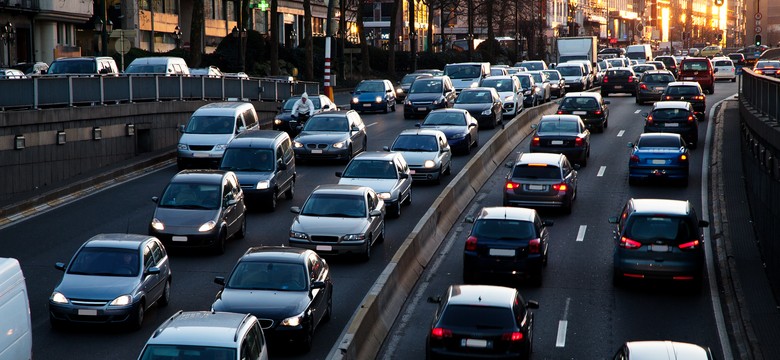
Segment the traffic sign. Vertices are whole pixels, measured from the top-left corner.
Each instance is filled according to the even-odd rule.
[[[762,27],[760,26],[755,26],[754,30],[756,34],[760,34],[762,31]]]
[[[759,12],[756,12],[754,16],[755,20],[761,20],[762,16],[763,15]]]
[[[117,52],[123,55],[127,54],[133,45],[130,42],[127,38],[122,38],[118,40],[117,40],[115,44],[115,48]]]

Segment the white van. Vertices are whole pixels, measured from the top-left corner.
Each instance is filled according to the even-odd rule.
[[[0,258],[0,360],[29,360],[32,356],[32,338],[30,312],[27,290],[24,277],[18,261],[12,258]]]
[[[652,60],[653,56],[651,46],[648,44],[640,44],[638,45],[629,45],[626,49],[625,57],[631,60],[636,60],[639,64],[643,64],[647,62]]]
[[[170,76],[177,75],[190,75],[190,70],[184,59],[179,57],[142,57],[134,60],[128,65],[124,72],[127,74],[153,74]]]
[[[482,79],[490,76],[490,68],[491,66],[489,62],[468,62],[464,63],[447,64],[444,68],[444,75],[449,76],[456,91],[458,93],[465,88],[476,87]]]

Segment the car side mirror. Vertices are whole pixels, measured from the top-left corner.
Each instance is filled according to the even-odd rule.
[[[379,210],[372,210],[369,212],[369,216],[374,217],[380,216],[381,215],[381,211]]]
[[[698,225],[700,227],[707,227],[709,226],[709,222],[704,220],[699,220]]]
[[[179,129],[178,127],[180,133],[184,133],[185,131],[185,125],[181,124],[183,125],[179,125]]]
[[[510,168],[514,167],[513,166],[513,163],[511,162],[507,162],[506,164],[505,162],[505,167]]]
[[[439,296],[431,296],[426,300],[430,303],[441,303],[442,301],[441,297]]]
[[[417,128],[421,128],[421,123],[416,123],[414,126]]]
[[[530,309],[537,309],[539,308],[539,304],[538,301],[533,300],[530,300],[526,303],[526,307]]]
[[[543,220],[542,222],[543,226],[547,227],[555,225],[553,220]]]
[[[342,172],[341,171],[337,171],[336,173],[335,171],[335,175],[336,177],[340,177],[342,176]]]
[[[616,224],[618,223],[618,217],[609,217],[608,220],[609,223]]]
[[[535,129],[534,130],[538,128],[538,124],[531,124],[531,129]]]
[[[161,270],[160,268],[156,266],[151,266],[153,267],[149,267],[145,272],[144,271],[145,275],[149,275],[160,274]]]
[[[287,170],[287,166],[286,163],[279,161],[277,164],[277,170],[284,171],[282,170]]]
[[[649,114],[645,112],[646,113],[642,113],[642,116],[646,118],[650,115]]]
[[[246,128],[243,126],[239,126],[237,129],[237,133],[241,133],[241,132],[245,131]]]
[[[157,196],[153,196],[151,199],[154,203],[158,203],[159,199]]]
[[[634,147],[634,143],[632,142],[628,142],[627,145],[629,148],[633,148]]]
[[[300,212],[300,207],[296,206],[294,206],[290,208],[290,210],[292,213],[299,214]]]
[[[351,131],[358,131],[360,130],[359,127],[355,126],[352,126]]]
[[[63,271],[65,270],[65,264],[61,262],[58,262],[54,264],[55,269]]]
[[[409,174],[407,173],[400,173],[399,176],[400,179],[405,179],[409,178]]]
[[[222,276],[216,276],[214,279],[214,283],[224,286],[225,284],[225,278]]]
[[[383,146],[383,151],[390,152],[390,147],[388,146]]]
[[[473,223],[475,222],[475,218],[471,216],[467,216],[464,220],[465,223]]]
[[[225,201],[226,206],[230,206],[234,205],[239,201],[235,199],[229,199]]]
[[[611,102],[609,100],[605,100],[604,103],[605,105],[609,105]]]
[[[324,288],[326,287],[326,283],[322,281],[315,281],[311,283],[311,289],[319,289]]]
[[[388,93],[392,93],[392,90],[388,89],[387,88],[386,93],[390,94]]]

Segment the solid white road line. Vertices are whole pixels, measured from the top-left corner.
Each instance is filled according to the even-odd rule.
[[[367,123],[366,127],[369,127],[377,124],[377,122],[372,123],[368,124]]]
[[[559,321],[558,328],[556,340],[556,347],[565,347],[566,334],[568,321],[567,320],[569,307],[571,298],[567,298],[566,301],[563,315],[563,319]]]
[[[597,174],[598,177],[602,177],[603,176],[606,169],[606,166],[601,166]]]
[[[636,114],[640,113],[641,109],[637,109],[634,113]]]
[[[622,137],[624,135],[625,131],[626,130],[620,130],[617,135],[617,137]]]
[[[586,234],[587,225],[580,225],[576,239],[577,242],[581,242],[584,240],[585,232]]]

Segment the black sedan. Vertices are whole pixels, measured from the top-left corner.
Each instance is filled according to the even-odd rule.
[[[261,246],[249,248],[244,255],[240,258],[228,277],[215,277],[214,282],[224,287],[218,293],[212,307],[214,311],[249,313],[258,318],[270,343],[280,345],[291,344],[307,352],[311,349],[314,331],[320,324],[328,321],[332,316],[332,301],[333,287],[327,262],[314,251],[291,247]]]
[[[531,142],[530,149],[531,152],[559,153],[563,154],[573,162],[579,164],[583,167],[587,165],[587,159],[590,153],[590,132],[586,127],[580,117],[575,115],[544,115],[538,124],[533,124],[532,128],[536,130]]]
[[[284,131],[288,133],[291,137],[296,135],[300,130],[303,125],[298,119],[292,116],[292,110],[295,102],[299,100],[301,96],[294,96],[286,100],[283,104],[278,107],[279,111],[277,115],[275,115],[272,127],[275,130]],[[337,106],[325,95],[313,95],[308,97],[313,106],[313,115],[321,112],[337,110]]]
[[[687,81],[680,82],[673,82],[668,84],[667,87],[662,95],[662,100],[667,101],[685,101],[691,104],[698,120],[701,121],[706,119],[706,96],[702,88],[697,82]]]
[[[468,154],[471,148],[478,146],[479,137],[478,132],[479,126],[477,120],[473,118],[468,111],[461,109],[442,109],[433,111],[427,115],[422,124],[417,126],[424,129],[433,129],[441,131],[446,135],[448,144],[453,150],[461,153]]]
[[[600,94],[593,92],[576,92],[566,94],[558,107],[557,114],[569,114],[578,115],[583,121],[588,129],[593,129],[594,131],[603,132],[608,126],[609,110],[608,106],[610,101],[604,100]]]
[[[453,107],[459,109],[467,110],[478,122],[481,128],[483,126],[490,129],[494,128],[503,121],[503,105],[497,92],[494,88],[478,87],[465,89],[461,91]]]
[[[651,70],[645,72],[641,77],[639,83],[636,96],[636,103],[641,105],[648,101],[657,101],[661,100],[666,89],[669,84],[675,81],[674,75],[670,71],[664,70]]]

